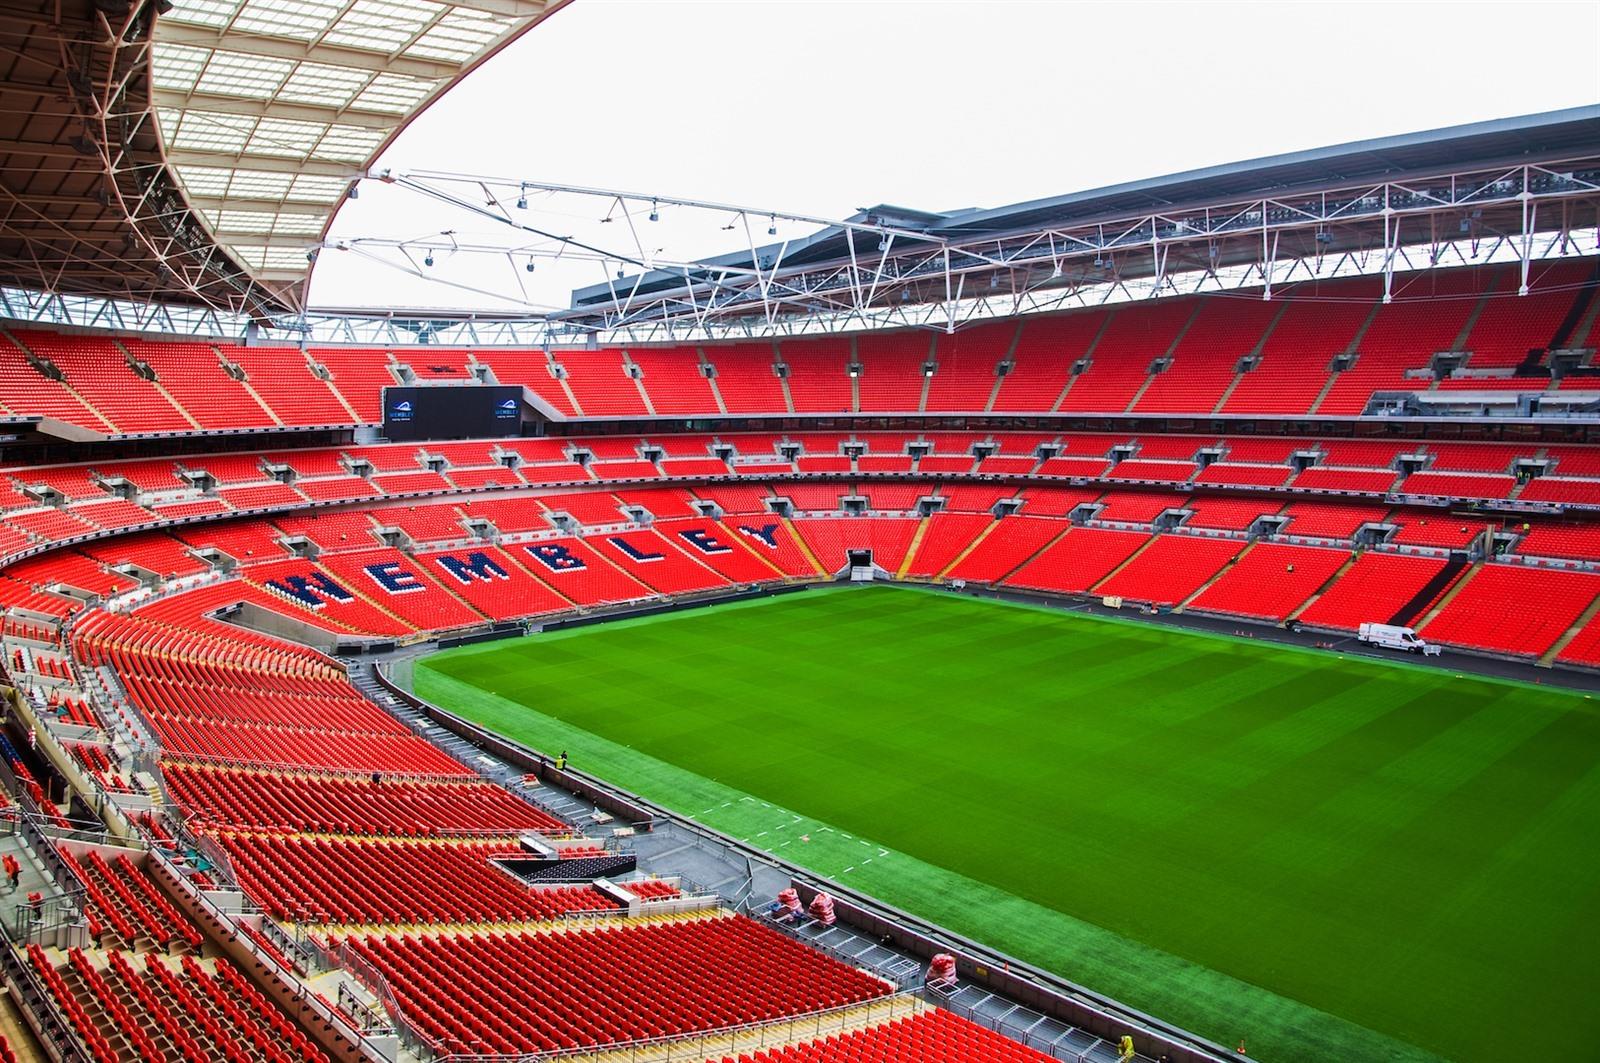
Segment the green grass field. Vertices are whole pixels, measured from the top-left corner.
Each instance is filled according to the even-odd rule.
[[[448,651],[417,664],[419,694],[540,749],[568,748],[576,765],[717,828],[1221,1042],[1248,1036],[1251,1054],[1272,1061],[1600,1059],[1600,717],[1592,700],[1568,692],[902,588],[830,589]]]

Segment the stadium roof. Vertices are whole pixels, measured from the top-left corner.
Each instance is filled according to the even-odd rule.
[[[1281,195],[1365,181],[1394,181],[1407,176],[1583,155],[1600,150],[1600,104],[1361,141],[1204,168],[999,208],[944,215],[940,230],[949,233],[995,232],[1038,224],[1060,224],[1112,215],[1183,208],[1262,195]]]
[[[0,18],[0,284],[45,292],[199,304],[258,316],[301,309],[310,248],[317,243],[341,197],[406,123],[461,76],[569,0],[18,0]]]
[[[1104,225],[1109,232],[1144,215],[1168,216],[1262,200],[1281,200],[1452,174],[1481,173],[1571,159],[1595,160],[1600,154],[1600,104],[1350,143],[1194,170],[1001,207],[934,212],[884,205],[864,209],[848,221],[922,233],[926,240],[899,238],[905,254],[1012,239],[1049,230],[1069,230]],[[702,260],[706,278],[722,269],[758,272],[758,264],[780,259],[789,268],[846,262],[852,255],[851,232],[836,226],[803,238]],[[636,304],[641,296],[661,296],[686,287],[682,273],[660,270],[574,291],[571,319],[617,305],[620,292]],[[1118,263],[1125,276],[1141,271],[1139,259]],[[866,251],[856,233],[853,252],[859,258]],[[1363,221],[1368,228],[1382,226],[1377,214]],[[1361,226],[1353,212],[1340,224]],[[1140,233],[1135,243],[1149,241],[1149,233]]]

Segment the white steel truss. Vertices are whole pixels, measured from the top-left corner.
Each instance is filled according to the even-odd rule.
[[[523,317],[553,338],[586,337],[602,342],[663,342],[914,325],[953,332],[972,321],[1121,300],[1226,289],[1259,288],[1264,299],[1298,280],[1355,274],[1382,274],[1385,301],[1392,297],[1397,272],[1487,261],[1518,261],[1523,269],[1519,293],[1529,291],[1531,263],[1550,255],[1593,254],[1600,201],[1599,152],[1578,158],[1461,171],[1298,193],[972,234],[956,224],[915,225],[869,214],[842,222],[777,210],[509,178],[430,172],[371,175],[512,231],[525,242],[469,242],[449,232],[419,239],[353,238],[321,244],[471,293],[517,302],[516,292],[493,291],[428,272],[435,255],[502,258],[514,274],[517,262],[566,257],[602,265],[607,280],[564,309],[526,302],[526,314],[473,315],[475,319]],[[633,218],[669,205],[698,209],[742,233],[744,249],[736,254],[698,263],[664,258],[643,240]],[[512,207],[536,191],[592,198],[600,210],[628,221],[610,245],[569,238],[528,222]],[[781,221],[816,225],[818,231],[803,239],[763,244],[754,234]]]

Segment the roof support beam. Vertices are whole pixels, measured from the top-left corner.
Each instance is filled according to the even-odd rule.
[[[374,73],[390,72],[434,80],[450,79],[460,75],[460,65],[449,61],[412,58],[326,44],[303,44],[294,41],[262,37],[234,31],[222,31],[164,21],[158,24],[156,39],[158,44],[178,44],[231,51],[264,57],[307,61],[368,71]]]
[[[191,110],[252,117],[282,119],[323,124],[333,124],[389,132],[403,121],[404,115],[360,111],[328,105],[247,99],[195,91],[188,93],[157,89],[152,92],[152,102],[158,109]]]
[[[317,238],[315,234],[268,234],[241,229],[225,228],[216,231],[219,240],[229,245],[241,245],[251,247],[279,248],[300,251],[305,251],[317,246]]]
[[[190,194],[185,197],[190,206],[203,211],[237,210],[261,210],[271,208],[277,215],[315,217],[320,221],[326,217],[329,201],[314,201],[290,200],[281,196],[271,197],[252,197],[247,195],[217,196],[203,196]]]
[[[169,149],[166,153],[167,162],[176,167],[194,166],[257,170],[280,173],[325,176],[352,180],[365,175],[361,164],[298,159],[242,153],[212,152],[184,149]]]

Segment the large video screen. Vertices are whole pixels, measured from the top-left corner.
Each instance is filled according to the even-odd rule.
[[[396,441],[513,436],[520,435],[523,414],[522,389],[516,386],[482,385],[441,387],[389,386],[383,392],[384,430],[386,437]]]

